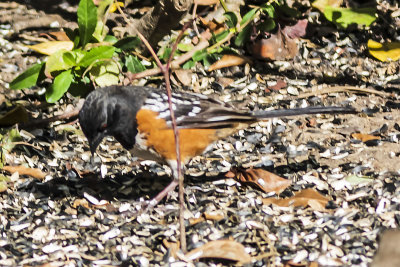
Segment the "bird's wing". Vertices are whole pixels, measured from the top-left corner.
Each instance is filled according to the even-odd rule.
[[[257,120],[248,110],[238,110],[223,102],[203,95],[191,93],[181,93],[173,93],[172,101],[175,117],[179,128],[200,128],[204,129],[211,128],[226,128],[230,127],[234,124],[242,122],[248,122]],[[166,93],[162,91],[152,91],[144,102],[143,108],[147,108],[159,113],[158,117],[166,120],[168,126],[172,125],[168,102],[168,98]]]

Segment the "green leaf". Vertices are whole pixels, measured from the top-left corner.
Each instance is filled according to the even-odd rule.
[[[99,20],[96,25],[95,29],[92,35],[96,40],[98,42],[102,42],[105,36],[106,32],[106,27],[103,22]]]
[[[220,33],[219,33],[214,36],[215,42],[218,42],[222,40],[226,37],[228,36],[229,32],[229,30],[225,30],[223,31]]]
[[[261,7],[262,10],[267,13],[270,18],[275,18],[275,10],[273,6],[269,4],[263,4]]]
[[[234,43],[236,46],[241,47],[250,39],[251,33],[251,25],[249,24],[243,28],[241,32],[240,31],[236,38],[234,42]]]
[[[242,25],[249,21],[253,19],[255,15],[258,10],[258,8],[255,8],[251,10],[244,15],[240,23]]]
[[[238,24],[238,19],[235,13],[233,12],[227,12],[223,15],[228,19],[225,21],[229,28],[236,28],[237,22]]]
[[[71,72],[71,69],[70,69],[63,72],[56,76],[54,80],[52,85],[50,86],[46,92],[45,97],[46,95],[46,101],[49,103],[54,103],[60,99],[69,88],[73,79],[73,76]]]
[[[128,36],[116,42],[114,45],[117,48],[119,48],[123,50],[132,50],[139,46],[141,41],[140,40],[138,37],[134,36]]]
[[[47,77],[51,77],[51,73],[55,71],[66,70],[71,68],[75,66],[76,64],[76,59],[72,59],[74,58],[74,53],[71,51],[64,50],[60,50],[48,57],[45,67],[45,68],[44,72]],[[67,55],[64,57],[65,54],[69,54]]]
[[[35,85],[38,79],[40,72],[43,71],[42,68],[44,64],[45,63],[39,63],[34,65],[18,76],[10,83],[10,89],[22,89],[29,88]]]
[[[161,60],[166,61],[168,60],[170,55],[172,51],[172,48],[168,47],[166,48],[162,51],[162,55],[159,56]]]
[[[100,46],[92,49],[84,55],[82,59],[78,63],[78,65],[83,67],[87,67],[91,64],[97,60],[106,59],[112,58],[113,55],[115,50],[115,47],[111,46]]]
[[[208,52],[204,49],[202,50],[197,51],[193,54],[192,59],[196,62],[197,62],[205,58],[208,54]]]
[[[94,89],[93,84],[89,82],[85,83],[82,81],[78,81],[80,82],[75,82],[71,83],[70,87],[68,91],[72,96],[76,97],[80,97],[85,96]],[[87,78],[86,76],[85,78]]]
[[[184,69],[190,69],[194,67],[195,66],[195,62],[192,60],[190,60],[186,62],[182,67]]]
[[[177,49],[180,51],[185,52],[191,51],[193,49],[193,45],[190,43],[180,43],[177,45]]]
[[[78,19],[78,23],[80,35],[80,43],[83,48],[87,43],[89,43],[95,30],[97,22],[97,9],[95,5],[92,0],[81,0],[78,7],[77,13]]]
[[[269,18],[262,22],[261,24],[257,25],[257,29],[262,32],[269,32],[275,29],[276,25],[274,20],[270,18]]]
[[[375,14],[377,9],[373,8],[336,8],[329,6],[325,6],[323,13],[328,20],[334,23],[338,26],[343,28],[347,28],[351,24],[370,26],[376,19]]]
[[[119,83],[119,68],[116,62],[112,61],[108,61],[104,62],[100,63],[102,64],[97,64],[90,70],[90,74],[93,76],[95,81],[98,86],[103,87],[113,85],[115,85]]]
[[[142,71],[146,70],[145,66],[140,62],[136,56],[129,55],[126,59],[125,64],[129,72],[134,73],[142,72]]]
[[[65,52],[62,56],[63,60],[67,65],[74,66],[76,65],[76,54],[72,51],[69,51]]]
[[[106,35],[104,39],[104,42],[108,42],[114,44],[119,40],[114,36],[110,35]]]

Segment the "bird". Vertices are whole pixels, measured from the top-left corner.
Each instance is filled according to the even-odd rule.
[[[94,155],[103,138],[107,136],[112,136],[126,149],[130,151],[132,155],[145,160],[152,160],[169,166],[172,171],[172,182],[154,198],[151,203],[157,203],[176,188],[178,177],[178,169],[174,134],[168,100],[168,95],[165,90],[142,86],[127,86],[115,85],[96,89],[88,94],[79,113],[79,120],[82,130],[88,141],[91,153]],[[303,108],[252,111],[247,109],[240,109],[211,97],[200,94],[187,92],[173,92],[171,100],[177,128],[179,132],[180,156],[182,167],[194,157],[200,155],[211,146],[214,142],[227,137],[255,122],[272,118],[314,114],[356,113],[355,109],[350,106],[314,106]]]

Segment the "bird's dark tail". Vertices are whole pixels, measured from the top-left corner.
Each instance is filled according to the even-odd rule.
[[[258,119],[263,119],[281,117],[285,117],[302,115],[313,114],[353,114],[358,112],[352,107],[348,106],[349,107],[329,106],[326,107],[322,106],[315,106],[313,107],[300,108],[288,109],[283,109],[264,111],[255,111],[252,115]]]

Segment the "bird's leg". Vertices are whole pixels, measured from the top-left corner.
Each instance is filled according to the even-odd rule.
[[[177,179],[173,178],[173,179],[169,185],[167,186],[153,198],[149,201],[149,205],[148,208],[151,208],[158,204],[159,202],[171,192],[175,189],[178,184],[179,181]]]

